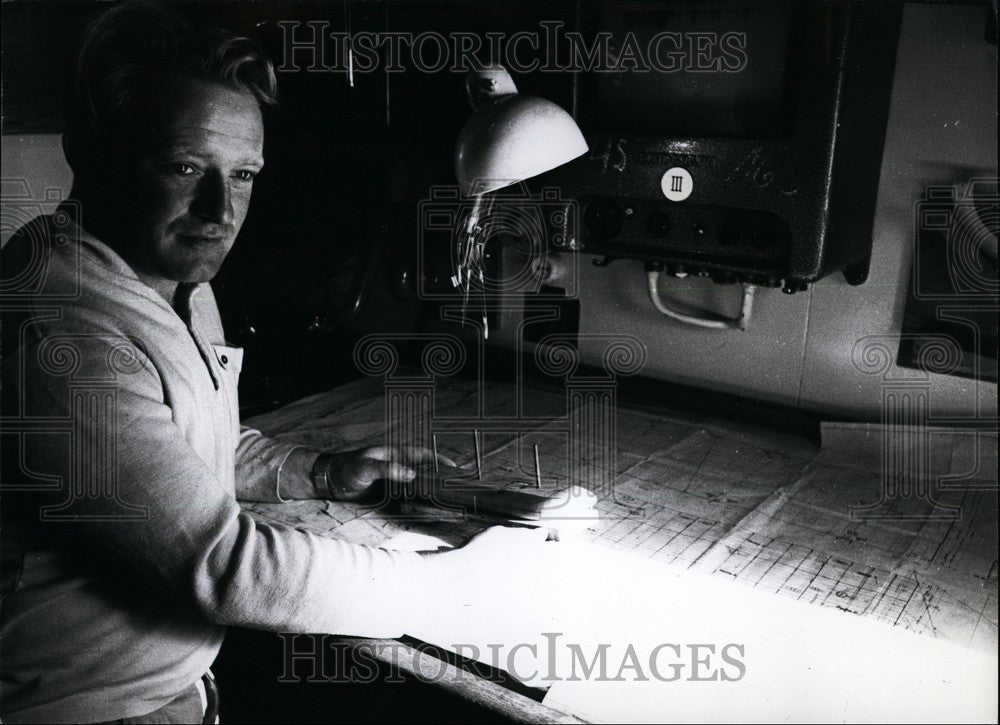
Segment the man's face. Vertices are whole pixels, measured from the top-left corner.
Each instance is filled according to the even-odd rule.
[[[151,110],[151,127],[139,158],[135,190],[137,194],[133,240],[127,240],[127,259],[139,275],[178,282],[206,282],[214,277],[233,244],[248,211],[254,177],[262,169],[263,125],[258,103],[252,95],[215,84],[175,78],[167,82]]]

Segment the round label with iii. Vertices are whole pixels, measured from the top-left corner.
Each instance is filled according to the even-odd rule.
[[[679,202],[688,198],[693,190],[693,179],[690,173],[685,169],[681,167],[674,167],[667,170],[663,175],[661,179],[661,189],[665,197],[670,201]]]

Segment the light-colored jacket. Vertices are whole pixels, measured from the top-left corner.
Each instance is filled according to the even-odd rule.
[[[227,345],[210,285],[195,285],[179,314],[142,281],[110,247],[86,233],[63,208],[34,222],[4,248],[4,264],[21,264],[22,273],[4,272],[4,466],[11,471],[11,456],[19,453],[14,478],[5,476],[3,502],[4,594],[0,611],[3,722],[110,720],[154,711],[196,681],[214,661],[227,624],[281,631],[396,636],[405,631],[400,616],[402,593],[425,566],[419,556],[359,546],[260,521],[241,511],[236,499],[277,501],[279,466],[294,446],[276,442],[239,424],[237,390],[242,351]],[[9,348],[15,319],[17,348]]]

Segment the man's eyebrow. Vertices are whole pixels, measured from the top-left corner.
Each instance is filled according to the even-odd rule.
[[[173,143],[167,142],[152,151],[156,157],[180,154],[206,160],[211,158],[212,154],[201,151],[183,142]],[[256,166],[262,168],[264,165],[264,160],[260,157],[255,155],[241,158],[236,163],[236,165],[247,165]]]
[[[184,155],[204,159],[209,158],[210,154],[200,151],[195,147],[183,142],[177,142],[166,141],[153,144],[150,152],[156,156]]]

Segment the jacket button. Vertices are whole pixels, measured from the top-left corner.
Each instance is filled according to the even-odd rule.
[[[221,362],[223,365],[227,365],[229,360],[227,355],[223,354],[220,358]]]

